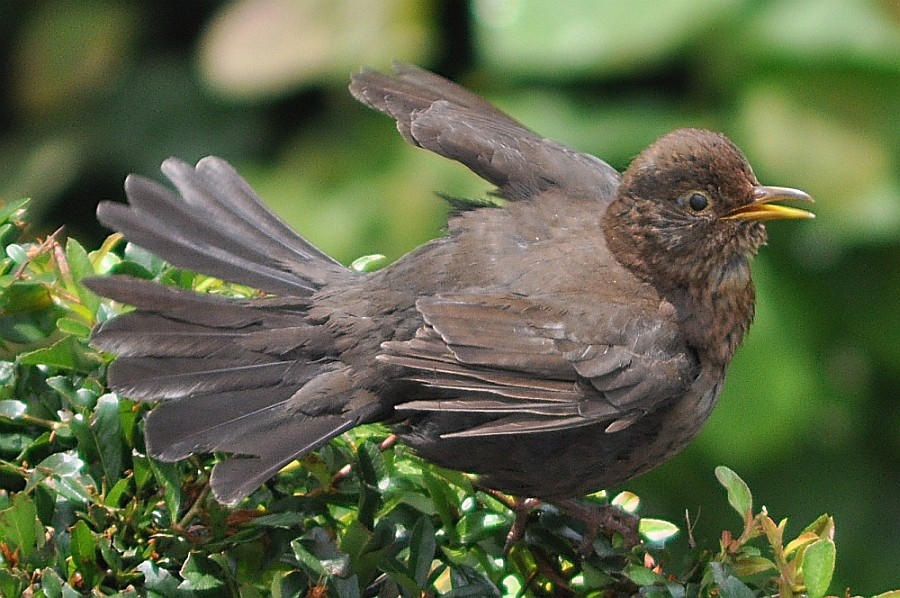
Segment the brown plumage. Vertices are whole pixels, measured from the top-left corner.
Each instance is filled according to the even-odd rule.
[[[169,461],[197,452],[221,451],[235,456],[216,465],[211,483],[218,499],[235,503],[288,462],[357,424],[386,420],[424,457],[444,466],[478,474],[487,486],[520,495],[554,499],[572,497],[626,481],[676,454],[699,430],[718,399],[727,365],[752,320],[754,299],[748,262],[765,241],[764,219],[811,217],[808,212],[772,204],[776,200],[810,200],[802,191],[760,186],[742,153],[721,134],[695,129],[675,130],[646,149],[622,176],[601,160],[539,136],[465,89],[414,66],[397,65],[393,76],[365,70],[354,76],[349,89],[360,101],[394,117],[406,141],[462,163],[496,186],[506,206],[463,209],[450,218],[448,235],[423,245],[384,270],[362,275],[343,267],[279,222],[226,162],[209,156],[193,167],[171,158],[162,167],[181,195],[133,175],[125,183],[130,205],[103,203],[97,211],[100,221],[176,265],[259,288],[273,296],[242,301],[195,294],[128,277],[93,278],[88,284],[102,295],[137,306],[136,311],[103,324],[94,334],[95,345],[119,355],[108,372],[111,388],[136,400],[163,400],[146,419],[149,453]]]

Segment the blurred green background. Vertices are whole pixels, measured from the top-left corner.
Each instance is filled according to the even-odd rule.
[[[699,543],[715,547],[722,527],[737,527],[712,473],[715,465],[726,464],[740,473],[776,520],[790,513],[797,527],[826,511],[837,519],[838,570],[834,586],[867,595],[900,582],[900,144],[900,0],[776,0],[574,1],[502,0],[413,2],[408,0],[58,1],[0,3],[0,201],[30,196],[34,235],[46,234],[65,223],[68,234],[95,248],[106,233],[92,219],[97,201],[122,198],[121,184],[128,171],[158,177],[157,164],[172,154],[192,161],[212,153],[232,161],[276,211],[311,240],[346,263],[363,254],[382,253],[393,259],[441,231],[446,208],[433,192],[477,196],[489,189],[463,168],[404,145],[390,121],[355,104],[345,89],[350,73],[363,65],[386,68],[392,58],[416,63],[448,75],[488,97],[539,132],[595,154],[622,169],[642,147],[679,125],[723,130],[745,150],[763,183],[801,187],[816,196],[817,221],[770,224],[771,241],[754,266],[759,298],[756,323],[734,362],[722,401],[702,435],[683,455],[628,486],[643,498],[642,512],[683,524],[687,508]]]

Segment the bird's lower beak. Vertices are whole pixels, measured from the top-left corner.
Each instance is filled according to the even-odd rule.
[[[781,219],[815,218],[814,214],[805,210],[779,205],[772,202],[785,201],[794,201],[813,202],[813,198],[806,193],[797,189],[771,186],[756,186],[753,190],[754,202],[738,207],[727,214],[721,219],[738,219],[762,221]]]

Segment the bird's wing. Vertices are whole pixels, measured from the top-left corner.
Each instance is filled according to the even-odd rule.
[[[385,342],[378,360],[409,369],[408,378],[434,391],[434,397],[399,404],[397,410],[480,413],[486,416],[486,423],[446,434],[447,438],[527,433],[570,428],[606,422],[606,432],[621,431],[664,402],[683,394],[700,370],[696,356],[683,345],[674,322],[654,313],[642,318],[623,305],[606,304],[595,329],[607,332],[589,332],[590,338],[580,338],[569,324],[581,316],[543,301],[515,296],[494,296],[455,294],[420,299],[416,304],[426,323],[411,340]],[[591,322],[580,321],[579,329],[590,326]]]
[[[408,142],[464,164],[481,177],[497,186],[504,197],[511,200],[527,199],[547,189],[557,188],[574,197],[595,198],[612,198],[621,178],[616,170],[600,159],[539,136],[480,97],[448,80],[412,65],[395,63],[394,76],[366,69],[353,76],[349,90],[359,101],[396,119],[398,130]]]

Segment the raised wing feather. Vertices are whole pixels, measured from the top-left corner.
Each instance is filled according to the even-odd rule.
[[[548,189],[557,188],[574,197],[604,198],[611,199],[619,183],[620,176],[615,169],[599,159],[538,135],[473,93],[454,83],[412,65],[394,63],[394,76],[367,70],[354,75],[350,88],[351,93],[360,101],[396,119],[399,131],[408,142],[464,164],[478,175],[497,186],[504,197],[511,200],[526,199]]]

